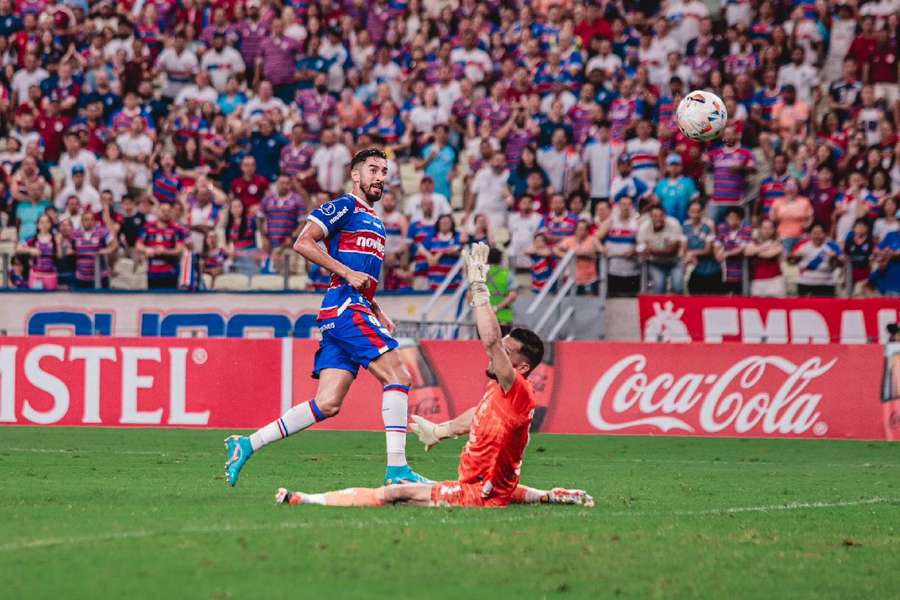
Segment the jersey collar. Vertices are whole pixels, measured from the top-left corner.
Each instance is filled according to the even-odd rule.
[[[373,215],[375,215],[378,213],[375,213],[373,207],[368,204],[368,203],[351,192],[347,192],[349,196],[355,199],[357,206],[363,209],[364,211]]]

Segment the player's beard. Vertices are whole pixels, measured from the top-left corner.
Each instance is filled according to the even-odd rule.
[[[374,184],[370,184],[367,188],[362,188],[363,193],[365,194],[367,201],[371,204],[378,202],[381,198],[383,194],[383,186],[379,187],[375,186]]]

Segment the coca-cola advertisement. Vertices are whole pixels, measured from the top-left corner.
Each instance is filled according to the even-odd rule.
[[[647,434],[744,437],[829,438],[884,439],[880,402],[878,365],[883,356],[881,346],[762,346],[730,344],[723,346],[691,344],[678,347],[677,351],[664,345],[571,342],[557,345],[557,371],[578,375],[557,377],[554,400],[543,431],[561,433]]]
[[[783,344],[825,344],[832,343],[849,344],[886,343],[888,339],[887,325],[900,322],[900,301],[888,298],[848,299],[820,298],[767,298],[708,296],[667,296],[641,295],[638,300],[641,332],[643,341],[676,343],[697,342],[714,343],[729,342]]]

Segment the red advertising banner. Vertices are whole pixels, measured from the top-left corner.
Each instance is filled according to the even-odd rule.
[[[888,298],[856,299],[812,298],[765,298],[714,296],[664,296],[642,295],[638,299],[640,324],[643,340],[654,342],[696,342],[717,343],[722,342],[816,344],[839,343],[850,344],[885,343],[888,337],[886,325],[900,321],[900,300]]]
[[[53,425],[207,427],[239,427],[262,422],[262,415],[274,416],[280,409],[281,363],[279,359],[280,343],[273,340],[148,339],[22,337],[0,339],[0,424]]]
[[[0,337],[0,424],[174,427],[255,428],[273,420],[293,405],[314,398],[317,382],[311,376],[317,342],[306,340],[182,338],[71,338],[67,337]],[[413,378],[414,388],[410,400],[410,412],[438,421],[452,418],[440,382],[415,344],[403,344],[399,350]],[[381,429],[381,384],[365,371],[361,371],[339,415],[319,425],[326,429]]]
[[[881,403],[883,348],[876,345],[759,346],[735,344],[713,347],[703,344],[684,345],[676,354],[666,345],[587,342],[556,343],[532,379],[538,395],[534,429],[552,433],[589,433],[764,437],[807,437],[881,439],[897,435],[898,403]],[[0,338],[0,424],[25,425],[256,428],[274,419],[291,406],[314,397],[317,382],[310,377],[316,342],[296,339],[63,338],[33,337]],[[478,341],[404,343],[399,350],[413,380],[409,411],[441,422],[475,405],[483,395],[487,359]],[[381,385],[370,375],[361,371],[339,415],[318,426],[329,429],[381,430]]]
[[[687,344],[674,351],[666,345],[569,342],[557,345],[556,370],[577,376],[558,376],[552,406],[543,432],[690,435],[697,436],[884,439],[880,398],[883,347],[873,345],[857,347],[837,345],[809,346],[760,346],[732,344],[715,347],[703,344]]]

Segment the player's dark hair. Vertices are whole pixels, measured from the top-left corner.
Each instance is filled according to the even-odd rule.
[[[387,156],[380,148],[370,147],[357,152],[353,157],[350,164],[350,168],[351,172],[357,165],[364,163],[368,158],[378,158],[387,160]]]
[[[514,328],[509,332],[509,336],[522,344],[521,353],[527,360],[531,370],[537,367],[542,361],[544,354],[544,345],[540,337],[531,330],[523,328]]]

